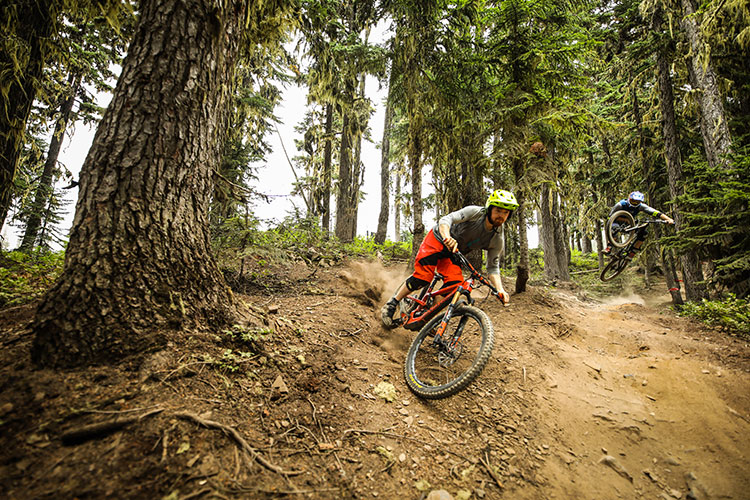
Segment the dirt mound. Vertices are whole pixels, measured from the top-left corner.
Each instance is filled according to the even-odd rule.
[[[0,366],[0,495],[4,498],[265,498],[289,496],[315,498],[421,498],[432,489],[445,489],[457,498],[685,498],[746,498],[750,485],[747,451],[750,447],[750,351],[747,344],[674,316],[661,296],[635,297],[604,303],[591,302],[576,290],[534,288],[512,297],[508,308],[479,292],[474,296],[495,324],[497,339],[491,362],[473,385],[452,398],[429,402],[414,397],[403,382],[402,363],[413,332],[383,330],[378,321],[378,308],[407,275],[404,269],[358,262],[341,267],[300,270],[281,294],[266,290],[242,297],[262,320],[264,327],[182,335],[164,349],[112,366],[62,372],[32,369],[28,354],[31,338],[24,333],[31,306],[0,314],[3,362]]]

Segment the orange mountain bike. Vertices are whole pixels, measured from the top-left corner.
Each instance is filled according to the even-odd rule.
[[[486,313],[474,305],[474,300],[470,295],[472,290],[484,285],[489,287],[493,295],[499,296],[497,291],[487,278],[481,275],[461,253],[456,252],[458,259],[471,274],[466,280],[435,290],[436,284],[444,279],[437,271],[429,285],[416,294],[405,297],[400,303],[400,316],[394,321],[407,329],[419,331],[412,343],[405,359],[404,373],[407,385],[418,396],[428,399],[439,399],[453,395],[467,387],[482,371],[489,359],[494,345],[494,331],[492,323]]]

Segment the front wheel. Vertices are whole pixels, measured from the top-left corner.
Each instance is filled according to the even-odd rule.
[[[440,399],[453,395],[467,387],[482,371],[489,359],[494,345],[494,329],[488,316],[481,309],[468,305],[461,305],[455,309],[442,336],[437,339],[435,334],[445,315],[439,315],[431,319],[419,332],[412,343],[407,354],[404,370],[405,378],[408,386],[417,395],[426,399]]]
[[[601,281],[605,282],[611,280],[620,274],[627,266],[629,262],[626,258],[615,258],[610,261],[604,268],[601,273],[600,276]]]
[[[611,244],[617,248],[623,248],[633,240],[636,236],[636,231],[627,231],[635,226],[635,221],[631,213],[625,210],[621,210],[614,213],[608,220],[606,226],[607,236]]]

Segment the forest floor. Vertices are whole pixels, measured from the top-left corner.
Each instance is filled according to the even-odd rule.
[[[553,288],[535,287],[513,297],[507,309],[480,291],[474,294],[495,325],[496,341],[492,359],[470,388],[446,400],[424,401],[412,395],[403,381],[403,358],[414,333],[380,328],[378,308],[404,276],[403,269],[372,263],[352,262],[311,272],[302,266],[269,289],[247,289],[241,296],[269,332],[261,341],[225,332],[170,332],[167,348],[112,365],[69,371],[38,370],[29,362],[31,305],[0,311],[0,498],[145,498],[175,500],[221,498],[360,498],[421,499],[433,490],[446,490],[455,499],[562,499],[746,499],[750,498],[750,349],[748,342],[676,316],[669,306],[669,293],[656,291],[595,300],[575,286]],[[391,402],[377,393],[389,383],[396,390]]]

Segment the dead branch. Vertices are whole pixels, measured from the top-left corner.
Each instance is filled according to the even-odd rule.
[[[250,454],[253,459],[263,466],[272,471],[286,476],[297,475],[301,474],[305,471],[287,471],[265,459],[251,446],[246,441],[235,428],[214,421],[208,420],[187,412],[179,412],[174,415],[184,420],[189,420],[202,426],[209,428],[219,429],[234,440],[242,449]]]
[[[503,485],[492,466],[490,465],[489,456],[485,450],[485,456],[478,459],[487,470],[488,472],[500,489],[503,489]]]
[[[87,425],[72,429],[62,434],[61,439],[64,446],[79,444],[91,439],[103,437],[123,428],[130,424],[141,420],[149,416],[157,414],[163,411],[163,408],[159,408],[138,416],[134,416],[123,418],[117,418],[110,420]]]

